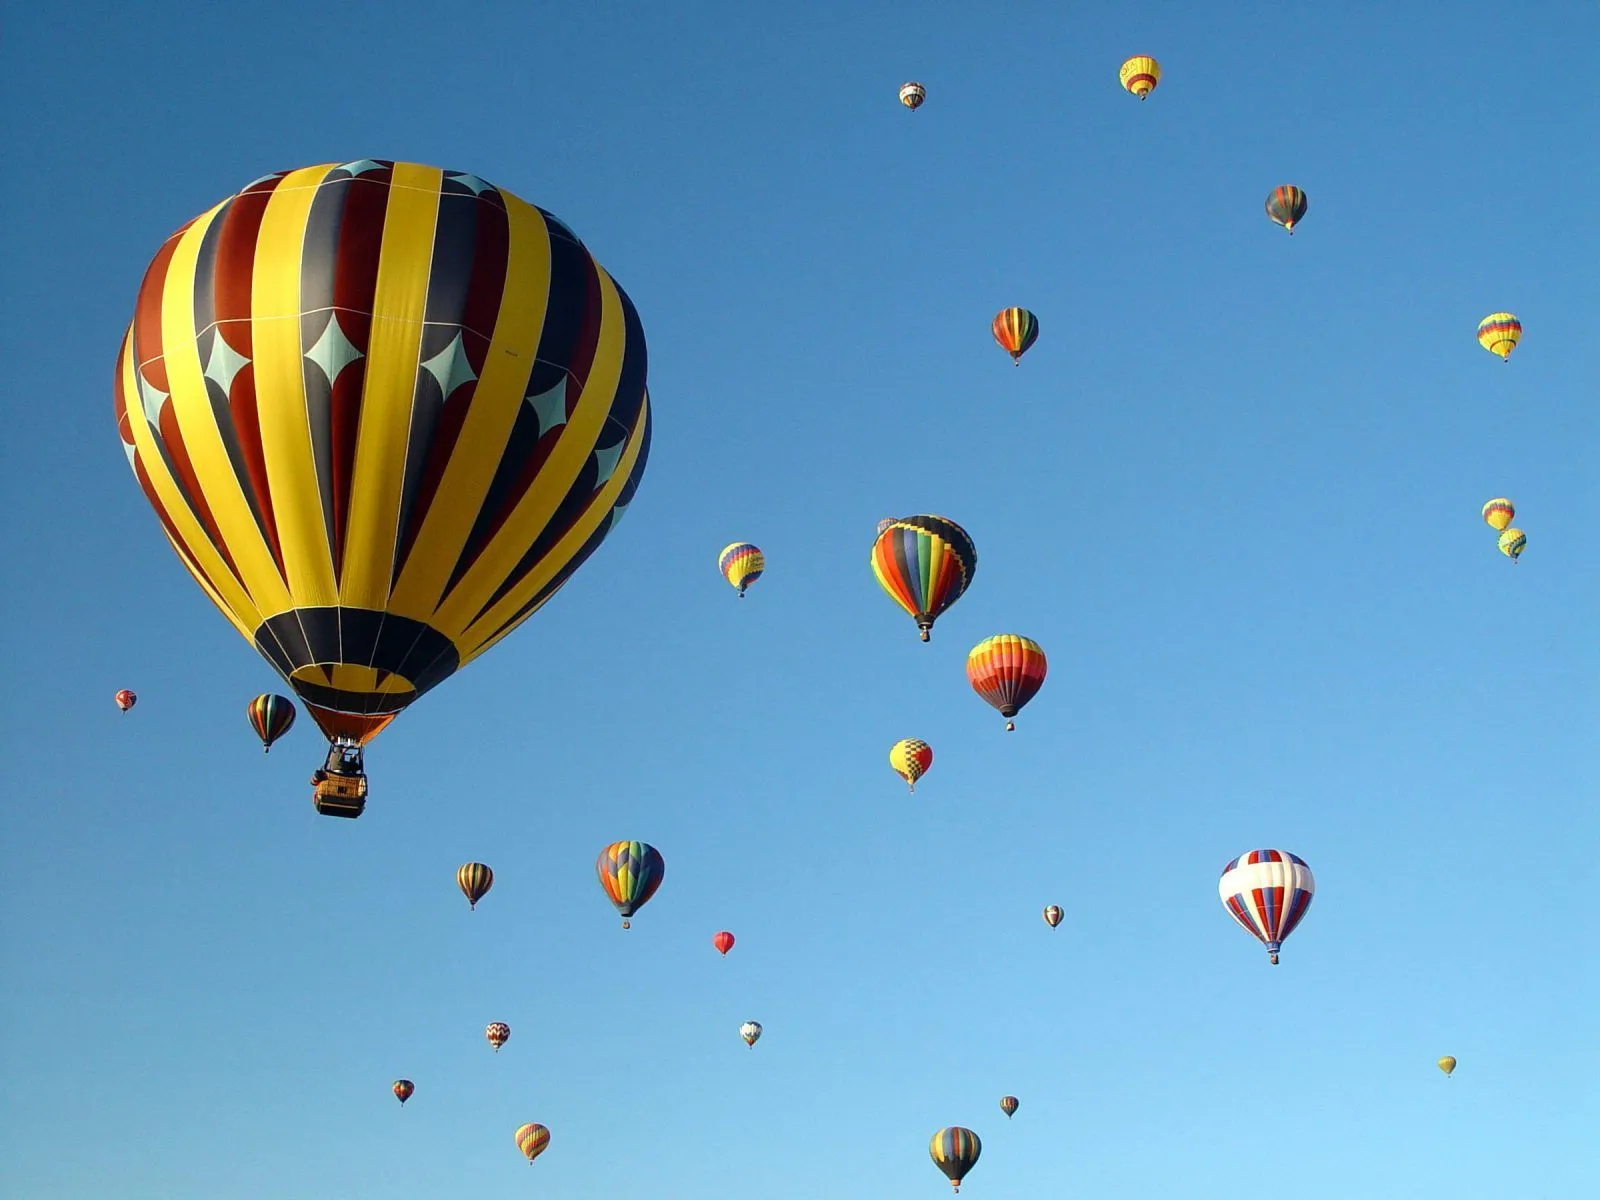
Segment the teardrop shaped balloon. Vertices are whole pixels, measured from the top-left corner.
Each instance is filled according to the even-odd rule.
[[[898,519],[877,535],[871,557],[872,569],[882,589],[916,621],[923,642],[928,642],[934,621],[962,596],[970,583],[976,569],[976,550],[966,531],[949,519],[932,515],[917,515]]]
[[[1282,943],[1304,918],[1314,894],[1315,882],[1309,866],[1299,857],[1286,851],[1261,848],[1239,856],[1225,866],[1219,882],[1219,895],[1224,906],[1241,927],[1266,946],[1270,963],[1276,966]]]
[[[493,871],[486,864],[474,862],[462,865],[457,871],[457,880],[459,888],[469,901],[470,906],[474,911],[477,902],[492,888],[494,876]]]
[[[1064,916],[1063,910],[1060,906],[1052,904],[1044,907],[1042,911],[1042,918],[1049,927],[1053,929],[1060,925]]]
[[[1304,191],[1292,185],[1281,185],[1273,190],[1267,198],[1265,207],[1267,214],[1273,222],[1283,227],[1291,234],[1296,224],[1305,216],[1308,206],[1308,199]]]
[[[900,102],[908,109],[914,111],[926,100],[926,89],[921,83],[914,81],[908,81],[902,85],[899,91]]]
[[[1482,510],[1483,520],[1498,532],[1505,530],[1514,518],[1515,510],[1511,499],[1500,497],[1486,502]]]
[[[403,1107],[406,1102],[412,1095],[415,1089],[411,1080],[401,1079],[395,1081],[392,1086],[392,1092]]]
[[[619,841],[608,846],[601,851],[596,863],[596,869],[601,885],[623,919],[622,928],[629,929],[631,916],[655,894],[664,877],[664,859],[654,847],[640,841]]]
[[[496,1053],[508,1041],[511,1034],[509,1025],[502,1022],[492,1022],[486,1028],[485,1037]]]
[[[530,1164],[547,1148],[550,1138],[550,1130],[540,1123],[527,1123],[518,1128],[515,1134],[516,1144]]]
[[[1525,548],[1527,537],[1519,528],[1510,527],[1500,533],[1497,539],[1497,544],[1500,552],[1516,562]]]
[[[1020,358],[1037,340],[1039,331],[1038,320],[1031,311],[1017,306],[1001,310],[992,320],[992,333],[997,343],[1010,354],[1015,365],[1020,365]]]
[[[740,1035],[749,1047],[753,1047],[756,1041],[762,1036],[763,1028],[758,1022],[747,1021],[740,1028]]]
[[[1125,89],[1142,101],[1152,92],[1159,82],[1161,75],[1160,65],[1153,57],[1140,55],[1128,58],[1122,65],[1119,71],[1119,79]]]
[[[286,697],[274,694],[262,694],[247,705],[247,719],[261,740],[264,753],[293,726],[296,715],[295,705]]]
[[[1437,1060],[1437,1064],[1440,1070],[1448,1076],[1452,1075],[1458,1061],[1452,1056],[1443,1056]]]
[[[279,672],[330,740],[364,745],[414,701],[496,644],[547,601],[603,541],[631,501],[645,466],[650,436],[645,337],[632,303],[562,221],[475,175],[409,163],[365,159],[267,174],[189,222],[168,239],[145,274],[115,377],[115,414],[123,450],[179,559],[232,624]]]
[[[1012,1117],[1019,1107],[1019,1100],[1014,1096],[1007,1095],[1002,1097],[999,1103],[1001,1109],[1008,1119]]]
[[[1481,321],[1477,330],[1478,340],[1485,349],[1507,361],[1511,352],[1519,342],[1522,334],[1522,322],[1512,313],[1500,312],[1491,314]]]
[[[910,790],[914,792],[915,784],[928,770],[933,760],[933,751],[929,744],[918,739],[902,739],[894,744],[889,753],[889,762],[894,771],[906,781]]]
[[[121,689],[115,693],[114,699],[120,711],[125,713],[137,704],[137,694],[128,689]]]
[[[981,1141],[972,1130],[961,1127],[947,1127],[936,1132],[931,1139],[929,1150],[933,1162],[950,1181],[956,1192],[965,1176],[977,1162],[981,1153]]]
[[[748,586],[761,576],[765,568],[765,559],[761,549],[749,543],[734,543],[724,548],[719,557],[719,570],[724,577],[737,591],[739,597],[743,597]]]
[[[724,958],[735,943],[735,937],[730,931],[720,931],[713,936],[713,945]]]
[[[1030,639],[1012,634],[1001,634],[986,639],[970,650],[967,662],[967,674],[974,691],[1007,718],[1006,731],[1013,731],[1015,726],[1011,718],[1038,693],[1047,675],[1047,660],[1041,646]]]

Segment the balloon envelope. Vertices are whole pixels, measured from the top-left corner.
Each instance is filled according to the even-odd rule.
[[[265,752],[293,726],[297,712],[291,700],[280,695],[264,694],[258,696],[247,705],[247,719],[261,741]]]
[[[879,531],[870,559],[874,574],[884,591],[915,620],[924,642],[928,641],[935,620],[960,598],[970,584],[976,568],[976,548],[965,530],[946,518],[933,515],[916,515],[895,520]]]
[[[458,868],[457,878],[458,886],[469,901],[470,907],[475,910],[475,905],[492,887],[494,876],[492,869],[485,864],[473,862],[465,864]]]
[[[1037,317],[1029,310],[1017,306],[1001,310],[992,320],[992,333],[998,344],[1011,355],[1015,364],[1020,364],[1020,357],[1037,341],[1039,330]]]
[[[1305,917],[1314,894],[1315,883],[1311,870],[1304,860],[1289,852],[1272,849],[1259,849],[1240,856],[1226,865],[1219,881],[1219,895],[1225,907],[1240,926],[1266,946],[1270,962],[1276,966],[1281,944]]]
[[[1012,1117],[1019,1107],[1019,1100],[1015,1097],[1010,1095],[1001,1097],[1000,1104],[1000,1108],[1008,1118]]]
[[[927,772],[933,760],[933,751],[929,744],[919,739],[901,739],[892,746],[889,753],[889,761],[893,770],[908,783],[908,788],[914,792],[915,783]]]
[[[1124,62],[1119,71],[1119,78],[1124,88],[1142,101],[1158,85],[1161,75],[1160,64],[1152,56],[1132,56]]]
[[[730,584],[737,589],[738,594],[742,597],[749,585],[761,576],[765,568],[764,555],[758,547],[748,543],[734,543],[724,548],[719,557],[719,571]]]
[[[120,710],[127,713],[137,702],[137,695],[129,689],[122,689],[115,693],[114,700]]]
[[[1042,911],[1043,921],[1052,928],[1056,928],[1062,921],[1064,914],[1062,908],[1057,905],[1046,905]]]
[[[740,1035],[751,1048],[762,1035],[763,1029],[759,1022],[750,1021],[744,1023],[740,1029]]]
[[[1525,548],[1527,537],[1521,529],[1510,527],[1501,532],[1497,539],[1497,545],[1501,553],[1514,560],[1518,559]]]
[[[923,103],[926,97],[926,90],[920,82],[910,81],[903,84],[899,91],[900,102],[906,107],[913,111]]]
[[[713,940],[714,945],[721,955],[725,956],[735,943],[735,936],[730,931],[720,931],[714,935]]]
[[[623,928],[629,928],[629,918],[655,894],[664,877],[664,859],[654,847],[640,841],[619,841],[602,850],[596,862],[596,869],[601,885],[623,919]]]
[[[1279,224],[1292,234],[1294,226],[1305,216],[1308,206],[1308,199],[1304,191],[1292,185],[1281,185],[1271,192],[1266,201],[1265,210],[1274,223]]]
[[[531,1164],[546,1148],[550,1139],[550,1132],[548,1128],[538,1123],[527,1123],[518,1128],[515,1134],[515,1139],[518,1147]]]
[[[1522,333],[1522,323],[1513,313],[1501,312],[1491,314],[1483,319],[1478,326],[1477,335],[1479,342],[1486,350],[1508,361],[1510,354],[1520,340]]]
[[[1042,647],[1031,639],[1013,634],[1001,634],[984,640],[969,652],[966,666],[969,682],[976,693],[1007,718],[1006,730],[1015,729],[1011,718],[1037,694],[1046,678],[1048,663]]]
[[[392,1086],[392,1092],[403,1107],[405,1103],[415,1091],[414,1084],[409,1080],[402,1079],[394,1082]]]
[[[1498,532],[1505,530],[1514,518],[1515,510],[1511,500],[1503,497],[1497,497],[1485,503],[1482,510],[1483,520]]]
[[[929,1150],[933,1162],[950,1181],[957,1191],[962,1180],[976,1163],[981,1153],[981,1141],[972,1130],[961,1127],[947,1127],[936,1132],[931,1140]]]
[[[496,1052],[509,1040],[511,1033],[509,1025],[502,1022],[492,1022],[486,1028],[485,1035],[487,1040]]]
[[[1452,1056],[1444,1056],[1439,1059],[1437,1064],[1441,1070],[1448,1076],[1452,1074],[1456,1066],[1457,1060]]]

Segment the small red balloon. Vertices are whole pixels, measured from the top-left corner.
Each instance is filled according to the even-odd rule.
[[[735,943],[735,937],[731,932],[721,931],[714,935],[713,944],[720,953],[725,956]]]
[[[126,712],[132,708],[137,702],[137,696],[132,690],[122,689],[115,694],[115,702],[121,711]]]

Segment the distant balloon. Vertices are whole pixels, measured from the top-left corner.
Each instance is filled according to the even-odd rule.
[[[125,713],[137,704],[137,695],[129,689],[122,689],[115,693],[114,700],[121,711]]]
[[[631,916],[655,894],[664,877],[664,859],[654,847],[640,841],[620,841],[610,845],[601,851],[596,863],[597,874],[603,889],[622,917],[622,928],[629,929]]]
[[[470,906],[474,911],[477,902],[491,889],[494,877],[492,869],[485,864],[473,862],[462,865],[458,870],[457,877],[458,886],[469,901]]]
[[[511,1034],[509,1025],[502,1022],[492,1022],[486,1028],[485,1037],[496,1053],[508,1041]]]
[[[1506,529],[1499,534],[1497,541],[1498,548],[1504,554],[1516,562],[1525,548],[1526,538],[1524,532],[1519,529],[1513,527]]]
[[[765,557],[758,547],[748,543],[734,543],[724,548],[719,557],[719,571],[730,584],[737,589],[739,597],[743,597],[748,586],[761,576],[765,567]]]
[[[713,936],[713,944],[722,956],[725,956],[735,943],[735,937],[730,931],[720,931]]]
[[[748,1021],[740,1027],[740,1035],[749,1047],[753,1047],[756,1041],[762,1036],[763,1028],[758,1022]]]
[[[1305,216],[1308,206],[1308,199],[1305,192],[1299,188],[1291,185],[1283,185],[1274,189],[1267,198],[1265,206],[1267,214],[1273,222],[1283,227],[1292,235],[1294,227]]]
[[[262,742],[264,753],[293,726],[296,715],[295,705],[286,697],[274,694],[259,695],[247,705],[247,718]]]
[[[880,535],[887,529],[891,527],[895,522],[897,518],[886,518],[879,521],[875,532]]]
[[[950,1181],[957,1192],[963,1179],[976,1163],[981,1153],[981,1143],[974,1131],[961,1127],[947,1127],[936,1132],[931,1139],[929,1151],[933,1162]]]
[[[1448,1076],[1452,1074],[1456,1066],[1457,1060],[1452,1056],[1445,1056],[1438,1059],[1437,1064],[1440,1070]]]
[[[1000,311],[992,321],[992,333],[997,343],[1012,356],[1014,365],[1020,365],[1020,357],[1037,341],[1039,330],[1038,320],[1031,311],[1018,307],[1010,307]]]
[[[1063,910],[1059,905],[1046,905],[1042,911],[1042,916],[1045,923],[1053,929],[1061,924],[1064,915]]]
[[[1497,531],[1504,531],[1516,515],[1512,501],[1507,498],[1501,497],[1489,500],[1483,507],[1482,512],[1483,520]]]
[[[1007,1095],[1002,1097],[999,1103],[1001,1109],[1008,1118],[1012,1117],[1019,1107],[1019,1100],[1014,1096]]]
[[[929,744],[918,739],[902,739],[894,744],[889,751],[889,762],[894,771],[906,781],[910,790],[914,792],[915,782],[927,772],[933,760],[933,751]]]
[[[392,1086],[392,1092],[403,1107],[405,1103],[412,1095],[415,1089],[411,1080],[401,1079],[395,1081]]]
[[[926,97],[926,91],[922,83],[910,81],[903,84],[899,91],[900,102],[908,109],[914,111],[923,103]]]
[[[518,1147],[531,1164],[547,1148],[550,1138],[549,1128],[537,1123],[527,1123],[518,1128],[515,1134],[515,1139]]]
[[[1515,315],[1505,312],[1498,312],[1485,317],[1478,326],[1477,335],[1479,342],[1485,349],[1507,361],[1511,352],[1519,342],[1522,334],[1522,323]]]
[[[1158,84],[1161,76],[1161,69],[1157,60],[1149,56],[1132,56],[1122,64],[1119,73],[1120,80],[1125,89],[1143,101]]]
[[[970,684],[980,697],[997,709],[1007,719],[1006,730],[1013,731],[1015,726],[1011,718],[1037,694],[1046,678],[1047,662],[1043,648],[1030,639],[1012,634],[1001,634],[986,639],[971,650],[967,660],[967,672]]]
[[[946,518],[932,515],[915,515],[895,520],[878,534],[869,561],[882,589],[915,620],[923,642],[928,642],[934,621],[963,595],[976,571],[976,550],[966,530]]]
[[[1304,918],[1314,894],[1315,883],[1311,870],[1304,860],[1286,851],[1262,848],[1240,856],[1226,864],[1219,882],[1219,895],[1225,907],[1243,929],[1265,944],[1271,964],[1277,965],[1281,944]]]

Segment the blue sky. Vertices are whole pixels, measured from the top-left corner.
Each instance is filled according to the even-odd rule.
[[[435,1197],[450,1189],[566,1197],[938,1197],[947,1188],[925,1149],[940,1125],[970,1125],[985,1142],[962,1196],[1225,1197],[1275,1167],[1302,1197],[1568,1197],[1593,1182],[1594,788],[1600,516],[1594,134],[1600,114],[1584,51],[1600,33],[1597,7],[1415,4],[685,6],[509,4],[45,5],[11,13],[4,45],[6,360],[6,754],[0,758],[0,1183],[19,1199]],[[656,426],[650,466],[625,522],[563,592],[507,641],[409,711],[370,751],[373,799],[360,822],[316,818],[304,779],[321,754],[309,720],[262,758],[242,706],[279,682],[181,570],[124,464],[111,416],[111,366],[145,263],[176,226],[266,171],[367,155],[473,171],[563,217],[636,301],[649,341]],[[949,514],[978,542],[976,582],[923,646],[866,566],[876,520],[913,511]],[[1221,864],[1263,844],[1306,857],[1319,893],[1275,970],[1216,902]],[[965,650],[997,631],[1039,639],[1052,673],[1012,736],[966,686]],[[667,881],[625,935],[592,874],[602,844],[637,836],[662,849]],[[1010,303],[1038,313],[1042,337],[1017,370],[989,338],[989,318]],[[742,604],[716,573],[716,552],[736,539],[762,545],[770,567]],[[1529,550],[1513,568],[1477,515],[1489,496],[1512,496]],[[935,766],[910,798],[884,755],[904,735],[933,743]],[[1508,365],[1476,346],[1476,321],[1507,308],[1527,329]],[[1305,188],[1310,214],[1291,240],[1261,210],[1274,184]],[[1141,105],[1117,87],[1117,65],[1136,52],[1161,59],[1162,85]],[[472,858],[496,868],[495,890],[469,913],[453,871]],[[531,1175],[511,1137],[524,1120],[554,1133]],[[907,78],[929,88],[915,115],[894,99]],[[514,1030],[498,1057],[481,1038],[492,1019]],[[387,1090],[402,1075],[418,1086],[403,1112]]]

